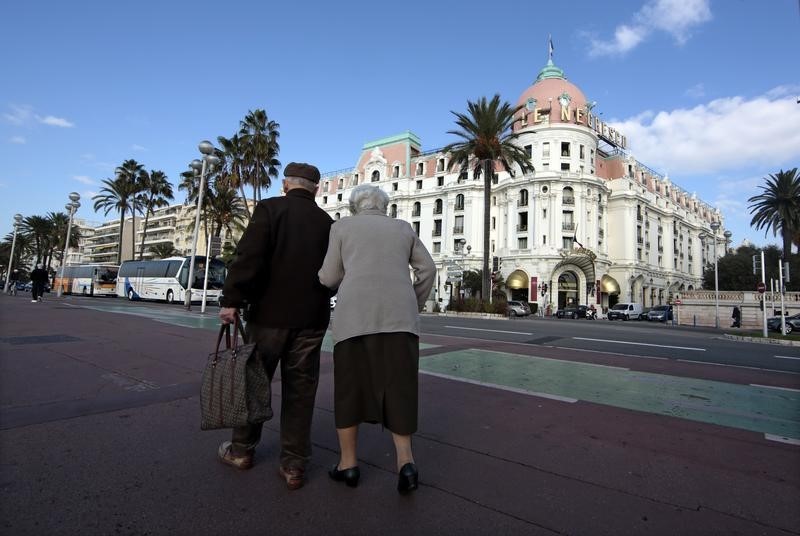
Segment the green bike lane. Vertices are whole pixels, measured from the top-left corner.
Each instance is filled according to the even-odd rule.
[[[581,401],[746,430],[763,434],[766,439],[800,445],[800,391],[784,388],[740,384],[638,371],[625,368],[485,349],[461,348],[450,350],[445,346],[420,343],[421,349],[439,349],[420,358],[420,371],[425,374],[519,393],[523,395],[538,396],[573,403]],[[105,312],[137,315],[173,325],[211,330],[217,330],[220,324],[215,314],[200,315],[179,309],[139,306],[81,304],[77,306]],[[323,341],[323,352],[333,352],[333,341],[329,332]]]

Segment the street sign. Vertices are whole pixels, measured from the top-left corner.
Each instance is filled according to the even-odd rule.
[[[222,241],[220,237],[211,237],[209,245],[210,252],[209,252],[212,257],[219,255],[221,253],[222,245]]]
[[[680,305],[682,304],[681,300],[677,299],[673,301],[673,304],[676,305]]]
[[[763,282],[758,282],[757,285],[757,291],[762,294],[765,293],[766,287],[765,283]]]
[[[454,265],[452,265],[447,267],[447,271],[448,275],[451,274],[462,274],[463,270],[463,266]]]

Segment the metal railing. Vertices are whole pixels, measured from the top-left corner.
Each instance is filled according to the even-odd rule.
[[[566,230],[570,231],[575,230],[575,223],[571,222],[562,222],[562,230]]]

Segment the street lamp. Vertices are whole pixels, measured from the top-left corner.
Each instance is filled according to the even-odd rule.
[[[64,275],[67,259],[67,252],[68,252],[72,223],[74,214],[80,206],[79,200],[80,196],[76,191],[69,194],[70,203],[65,204],[65,208],[69,214],[69,219],[62,259],[61,274],[61,280],[57,292],[57,296],[59,297],[63,296]]]
[[[12,272],[13,274],[13,266],[15,247],[16,240],[18,227],[21,223],[24,217],[20,214],[15,214],[13,228],[14,228],[13,235],[11,253],[9,260],[8,270],[6,274],[6,279],[4,288],[4,292],[8,294],[11,277]]]
[[[202,162],[196,159],[191,162],[190,167],[195,171],[195,175],[199,174],[199,186],[194,229],[190,262],[184,305],[187,310],[191,310],[191,297],[194,280],[195,259],[197,248],[198,237],[203,200],[204,188],[207,171],[210,171],[215,165],[219,163],[219,158],[214,155],[215,148],[211,142],[207,141],[202,141],[198,146],[199,151],[203,154]]]
[[[719,330],[719,297],[718,274],[717,240],[717,232],[720,227],[719,221],[713,221],[710,225],[713,232],[712,236],[714,243],[714,272],[715,294],[715,327]]]

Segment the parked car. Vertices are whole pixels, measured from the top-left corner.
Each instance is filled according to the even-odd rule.
[[[794,315],[785,317],[786,332],[790,333],[794,331],[800,331],[800,314],[796,314]],[[781,317],[772,317],[767,320],[767,328],[774,331],[780,332],[781,328]]]
[[[574,319],[579,318],[586,318],[587,314],[587,306],[583,305],[571,305],[558,310],[556,313],[556,318],[570,318]]]
[[[643,309],[642,304],[636,303],[618,303],[611,308],[608,312],[608,320],[613,320],[617,319],[626,320],[641,320],[643,313]]]
[[[527,316],[531,314],[530,306],[525,302],[519,301],[507,301],[508,308],[508,312],[509,316],[513,317],[520,316]]]
[[[672,305],[659,305],[652,308],[647,314],[647,321],[654,321],[665,322],[673,320],[673,312]]]

